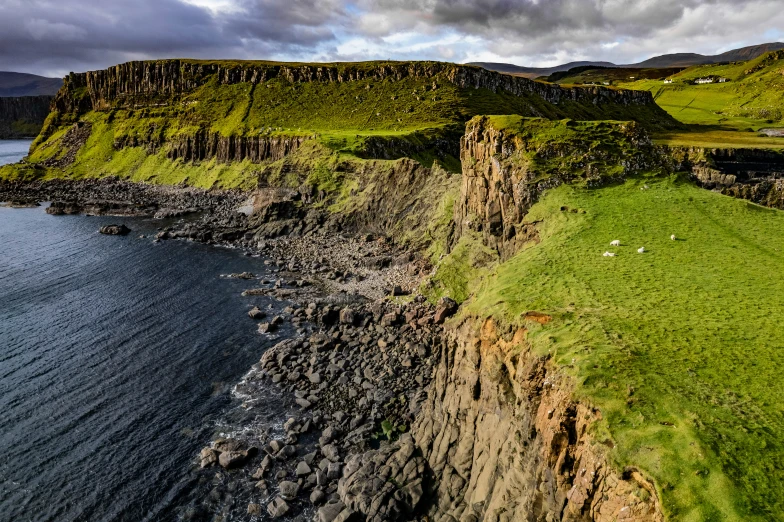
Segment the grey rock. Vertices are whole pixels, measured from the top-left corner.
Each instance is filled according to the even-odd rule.
[[[329,444],[322,447],[321,450],[322,453],[329,461],[336,462],[340,460],[339,449],[333,444]]]
[[[341,475],[341,470],[342,468],[340,463],[333,462],[329,464],[327,472],[327,479],[339,479]]]
[[[297,495],[299,492],[299,486],[297,483],[290,481],[282,481],[279,485],[280,495],[283,499],[291,501],[296,499]]]
[[[272,518],[278,518],[284,516],[290,509],[289,505],[280,497],[276,497],[274,500],[267,505],[267,510],[269,514]]]
[[[297,465],[296,470],[296,472],[295,470],[297,476],[305,476],[311,473],[311,469],[307,462],[303,461],[300,461]]]
[[[346,506],[343,503],[337,500],[331,500],[326,504],[320,508],[319,508],[316,519],[319,522],[333,522]]]
[[[310,496],[310,500],[312,504],[317,505],[322,503],[326,497],[325,493],[320,489],[317,488],[312,491]]]

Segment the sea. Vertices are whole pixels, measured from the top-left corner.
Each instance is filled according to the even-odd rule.
[[[196,467],[198,451],[226,429],[226,413],[238,407],[230,390],[277,339],[260,335],[247,313],[252,306],[276,310],[286,305],[263,296],[241,297],[242,290],[259,283],[222,276],[245,271],[273,278],[261,258],[245,256],[241,251],[182,241],[153,242],[151,238],[163,223],[153,219],[46,215],[44,206],[21,209],[0,207],[0,522],[42,521],[143,521],[176,520],[199,489]],[[29,141],[0,142],[0,159],[17,162],[26,153]],[[100,235],[97,229],[109,223],[124,223],[134,232],[124,237]],[[289,335],[284,326],[279,335]]]

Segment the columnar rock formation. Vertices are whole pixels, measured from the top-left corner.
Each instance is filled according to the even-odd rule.
[[[455,206],[456,240],[469,231],[481,232],[487,245],[498,250],[502,258],[511,257],[535,232],[534,227],[523,220],[527,212],[545,190],[579,178],[590,185],[595,185],[659,166],[662,160],[652,147],[650,140],[641,127],[632,123],[603,123],[596,140],[589,134],[575,133],[575,140],[567,136],[561,141],[531,139],[532,135],[525,132],[526,121],[522,119],[520,128],[498,128],[486,117],[471,119],[461,142],[461,157],[463,173],[460,197]],[[557,123],[566,129],[570,125]],[[539,124],[535,119],[531,126]]]
[[[0,97],[0,139],[8,139],[28,137],[35,137],[38,133],[49,112],[49,108],[52,96],[26,96],[24,97]]]
[[[85,90],[89,98],[84,100],[87,105],[78,107],[99,110],[119,106],[132,107],[182,94],[196,88],[215,76],[220,84],[261,83],[274,78],[282,78],[292,83],[313,82],[341,82],[363,80],[403,79],[408,77],[429,79],[440,75],[461,88],[482,88],[497,92],[502,90],[518,96],[536,95],[551,103],[574,102],[606,103],[655,106],[651,92],[615,90],[602,87],[578,88],[566,88],[502,74],[477,67],[438,62],[391,62],[367,65],[361,64],[285,65],[270,62],[204,62],[184,60],[162,60],[129,62],[103,70],[71,74],[65,80],[64,87],[57,96],[56,107],[62,112],[71,112],[75,109],[74,100],[81,100]]]
[[[418,445],[422,449],[435,477],[435,499],[428,515],[437,522],[472,521],[599,521],[658,522],[663,520],[654,486],[633,468],[620,475],[608,465],[604,449],[589,437],[588,427],[601,413],[572,401],[569,378],[563,375],[544,357],[536,356],[527,349],[525,327],[505,331],[492,320],[467,319],[449,329],[427,400],[413,427],[413,434]],[[531,320],[548,321],[547,316],[531,313]]]

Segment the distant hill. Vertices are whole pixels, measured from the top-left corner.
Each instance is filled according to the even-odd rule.
[[[487,62],[471,62],[469,65],[479,66],[489,70],[532,79],[541,76],[547,76],[554,73],[566,71],[578,67],[618,67],[610,62],[577,61],[547,68],[524,67],[511,64]]]
[[[635,64],[616,65],[610,62],[572,62],[548,68],[524,67],[510,64],[485,62],[474,62],[470,65],[476,65],[494,71],[531,78],[550,75],[557,72],[567,71],[576,67],[597,66],[645,69],[652,68],[683,68],[698,65],[750,60],[758,57],[768,52],[784,49],[784,42],[774,42],[740,48],[716,55],[705,55],[694,53],[679,53],[656,56]]]
[[[12,97],[39,96],[43,95],[54,96],[62,85],[62,79],[58,78],[50,78],[30,74],[13,72],[6,72],[0,71],[0,97]]]

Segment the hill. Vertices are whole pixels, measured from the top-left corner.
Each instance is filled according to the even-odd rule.
[[[432,280],[434,291],[466,301],[464,313],[480,318],[493,317],[501,331],[524,327],[529,348],[509,348],[499,361],[489,361],[482,392],[495,374],[494,390],[509,390],[508,404],[517,404],[528,389],[514,378],[526,365],[513,362],[541,357],[554,363],[576,383],[575,394],[602,417],[592,435],[606,447],[619,469],[638,470],[654,478],[667,520],[779,520],[784,508],[778,491],[784,483],[781,401],[776,394],[784,383],[780,372],[782,335],[774,318],[784,307],[781,283],[770,277],[784,261],[784,214],[696,187],[682,175],[665,175],[654,158],[656,151],[633,129],[618,123],[551,122],[508,116],[491,116],[468,123],[463,187],[456,208],[458,244],[440,264]],[[476,262],[482,255],[477,243],[509,242],[526,226],[527,231],[514,254],[483,267]],[[477,220],[484,208],[501,208],[499,223]],[[481,364],[495,355],[483,340]],[[542,185],[556,186],[536,198]],[[497,415],[515,415],[513,405]],[[558,379],[549,374],[545,383]],[[602,256],[609,249],[615,257]]]
[[[674,117],[683,123],[700,126],[702,130],[692,135],[677,133],[668,138],[665,142],[683,144],[698,142],[704,146],[719,146],[723,143],[738,146],[752,146],[759,141],[780,147],[784,146],[784,140],[776,138],[757,137],[760,129],[784,127],[784,101],[780,94],[784,84],[784,50],[768,53],[749,61],[692,66],[668,77],[671,84],[658,80],[619,81],[614,84],[624,88],[646,90],[652,93],[658,104]],[[701,79],[712,83],[695,83]]]
[[[636,120],[655,128],[672,128],[678,124],[656,106],[650,94],[600,88],[565,88],[494,73],[480,68],[435,62],[373,62],[329,64],[285,64],[269,62],[213,62],[180,60],[127,63],[108,70],[70,75],[52,104],[54,108],[31,151],[30,161],[49,170],[27,170],[25,176],[94,176],[98,171],[127,177],[177,183],[188,177],[190,184],[227,186],[257,184],[258,169],[222,169],[221,164],[264,163],[309,140],[328,150],[363,158],[415,157],[429,166],[435,161],[446,168],[459,171],[459,141],[465,121],[478,114],[500,112],[555,118]],[[205,171],[205,161],[215,161],[209,172],[222,172],[217,180]],[[190,171],[200,163],[198,174]]]
[[[580,67],[615,67],[615,64],[610,62],[576,61],[552,67],[527,67],[504,63],[488,62],[471,62],[466,65],[477,66],[494,71],[532,79]]]
[[[640,62],[631,64],[619,65],[609,62],[572,62],[548,68],[540,68],[524,67],[505,63],[477,62],[472,64],[491,70],[522,76],[533,79],[542,76],[548,76],[557,72],[567,71],[576,67],[592,66],[597,67],[611,67],[641,69],[662,68],[683,68],[695,65],[720,63],[753,59],[767,52],[784,49],[784,43],[774,42],[744,47],[714,55],[705,55],[694,53],[679,53],[656,56]]]
[[[54,96],[63,84],[62,79],[58,78],[49,78],[25,73],[9,72],[0,71],[0,97],[17,97],[40,96],[45,95]]]

